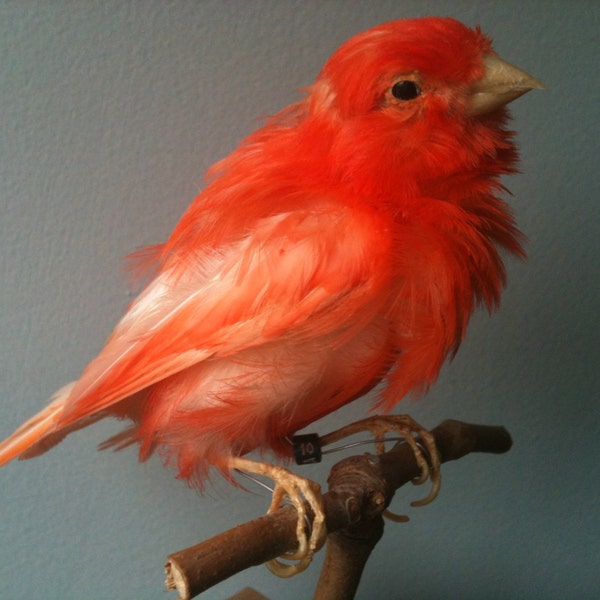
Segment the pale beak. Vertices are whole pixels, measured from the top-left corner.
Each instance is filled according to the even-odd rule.
[[[485,69],[483,77],[474,83],[470,90],[470,96],[466,111],[470,116],[479,115],[488,113],[506,104],[533,89],[547,89],[544,85],[532,76],[494,55],[489,55],[484,59]]]

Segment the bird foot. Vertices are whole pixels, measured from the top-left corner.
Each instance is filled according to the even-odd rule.
[[[324,436],[320,437],[321,446],[325,446],[360,432],[369,431],[375,438],[374,443],[378,454],[385,453],[385,435],[392,431],[401,435],[410,446],[414,453],[415,459],[421,471],[421,475],[412,482],[417,485],[425,483],[429,478],[431,482],[431,489],[427,496],[419,500],[411,502],[411,506],[423,506],[433,501],[439,492],[441,482],[440,465],[440,456],[433,437],[429,431],[424,428],[408,415],[377,415],[356,422],[341,428]],[[399,522],[409,521],[407,516],[395,514],[387,510],[383,514],[390,519]]]
[[[299,476],[280,466],[263,463],[239,457],[232,457],[229,462],[230,468],[268,477],[274,481],[275,487],[268,513],[275,512],[288,497],[298,514],[296,532],[298,543],[297,551],[280,557],[297,562],[291,564],[285,563],[277,558],[267,562],[267,567],[277,576],[287,578],[304,571],[309,565],[314,555],[324,544],[327,534],[322,498],[319,484],[308,479]],[[313,514],[312,526],[310,526],[310,534],[307,538],[306,528],[309,521],[307,520],[307,503]]]

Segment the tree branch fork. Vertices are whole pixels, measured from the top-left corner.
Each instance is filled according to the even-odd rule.
[[[333,466],[328,479],[329,490],[322,496],[328,534],[325,561],[313,600],[349,600],[353,598],[368,557],[383,534],[384,526],[383,514],[397,489],[422,475],[409,443],[399,442],[390,450],[380,455],[366,454],[347,457]],[[199,544],[169,555],[165,566],[167,589],[178,591],[180,600],[189,600],[209,588],[243,570],[269,561],[295,549],[297,545],[296,529],[297,517],[293,506],[283,506],[278,510],[233,528]],[[470,424],[454,420],[446,420],[431,431],[442,462],[457,460],[472,452],[499,453],[508,452],[513,442],[504,427]]]

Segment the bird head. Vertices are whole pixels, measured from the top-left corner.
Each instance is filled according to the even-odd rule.
[[[491,40],[478,28],[472,29],[451,18],[428,17],[419,19],[404,19],[383,24],[353,37],[340,47],[325,65],[309,93],[310,112],[315,118],[325,120],[333,133],[332,156],[344,179],[360,181],[365,189],[371,184],[389,190],[401,177],[404,187],[424,178],[443,177],[481,164],[482,157],[503,153],[493,172],[510,173],[516,160],[516,152],[510,142],[510,134],[501,128],[506,120],[506,104],[530,90],[544,87],[538,80],[500,58],[493,49]]]
[[[538,80],[497,56],[492,47],[491,39],[484,35],[479,28],[472,29],[451,18],[428,17],[419,19],[403,19],[383,24],[355,36],[340,47],[325,65],[317,79],[313,106],[315,110],[329,110],[344,119],[380,111],[402,121],[440,110],[450,111],[453,115],[462,114],[473,116],[492,112],[530,90],[545,88]]]

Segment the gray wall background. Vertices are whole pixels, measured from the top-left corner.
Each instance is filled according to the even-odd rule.
[[[592,1],[333,1],[80,2],[24,0],[0,3],[0,436],[4,437],[41,407],[54,390],[76,377],[98,350],[131,298],[119,259],[137,246],[164,240],[201,185],[204,171],[257,125],[256,116],[270,114],[297,98],[295,90],[310,83],[331,52],[352,34],[389,19],[430,14],[452,15],[493,35],[499,54],[545,81],[550,90],[532,93],[513,104],[524,173],[508,180],[521,227],[530,238],[528,264],[509,263],[510,283],[499,315],[474,317],[466,343],[426,400],[398,406],[431,428],[447,417],[506,426],[514,436],[514,449],[506,456],[475,455],[445,467],[442,496],[431,506],[411,510],[409,525],[389,525],[365,572],[358,598],[431,598],[600,598],[598,441],[599,345],[598,40],[600,5]],[[8,465],[0,473],[0,598],[166,599],[162,567],[166,555],[263,513],[269,502],[264,493],[247,494],[219,483],[202,499],[154,461],[141,467],[132,448],[119,454],[97,453],[94,446],[120,428],[113,421],[79,432],[41,459]],[[277,580],[263,567],[254,568],[207,592],[205,598],[223,599],[248,584],[277,600],[309,598],[318,574],[319,559],[311,570],[292,580]],[[364,415],[369,403],[358,402],[311,429],[321,432]],[[422,491],[407,488],[394,502],[398,511]],[[323,479],[329,466],[306,472]]]

